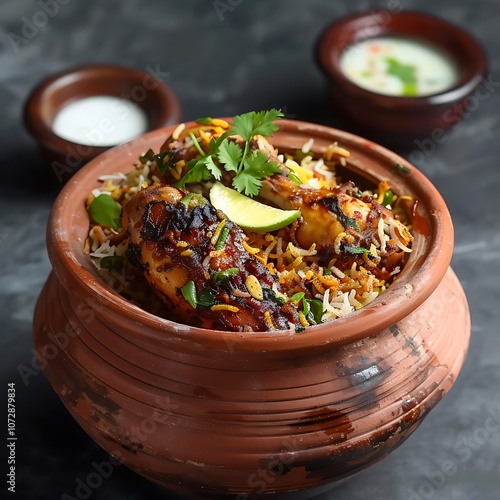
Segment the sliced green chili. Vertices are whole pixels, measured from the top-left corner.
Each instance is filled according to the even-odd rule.
[[[195,284],[193,281],[190,281],[180,289],[183,296],[189,303],[195,310],[197,305],[197,300]]]

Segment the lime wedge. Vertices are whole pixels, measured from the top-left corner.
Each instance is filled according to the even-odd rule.
[[[288,225],[300,216],[300,210],[283,210],[263,204],[225,186],[217,181],[212,187],[210,193],[210,201],[215,208],[221,211],[233,222],[243,228],[254,231],[259,232],[271,231],[279,229]]]

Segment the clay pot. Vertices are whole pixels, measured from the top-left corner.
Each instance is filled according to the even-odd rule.
[[[46,376],[73,417],[97,443],[136,472],[160,484],[192,497],[237,498],[282,494],[293,499],[292,493],[305,497],[324,490],[380,460],[404,442],[452,386],[465,359],[470,335],[469,311],[461,285],[449,266],[453,245],[452,221],[442,198],[422,173],[397,155],[369,141],[338,130],[312,124],[284,120],[271,142],[282,150],[299,148],[312,136],[315,150],[336,141],[351,151],[348,174],[365,182],[387,179],[395,191],[413,196],[418,202],[413,210],[414,250],[399,280],[372,304],[340,320],[309,328],[299,335],[288,331],[257,333],[231,333],[199,329],[162,319],[145,312],[102,284],[83,249],[89,223],[84,202],[100,175],[129,170],[137,157],[149,148],[158,149],[173,128],[160,129],[102,154],[78,172],[63,189],[54,205],[48,228],[48,251],[54,269],[37,302],[34,321],[35,346]]]

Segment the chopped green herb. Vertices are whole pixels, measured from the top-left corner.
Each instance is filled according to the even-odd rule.
[[[327,268],[326,267],[323,271],[323,275],[331,275],[333,274],[331,269]]]
[[[161,173],[164,173],[168,167],[172,168],[176,165],[172,158],[173,154],[171,151],[165,151],[154,155],[154,157],[157,167]]]
[[[197,305],[199,305],[203,307],[210,307],[216,303],[213,291],[207,288],[205,288],[200,291],[196,300]]]
[[[232,171],[237,172],[237,166],[241,160],[243,155],[243,152],[236,142],[225,141],[221,143],[217,156],[220,162],[224,164],[227,171]]]
[[[214,164],[213,157],[217,152],[221,143],[225,140],[225,135],[223,134],[216,139],[211,139],[208,149],[208,152],[199,158],[195,158],[187,162],[186,166],[187,172],[174,186],[184,189],[187,183],[197,183],[202,181],[209,180],[212,176],[217,180],[221,179],[222,174],[221,170]]]
[[[197,293],[195,283],[192,281],[190,281],[180,289],[183,296],[195,310],[199,304],[201,307],[210,307],[216,303],[214,293],[212,289],[206,288],[202,289],[199,293]]]
[[[104,225],[116,230],[120,228],[121,222],[121,205],[112,199],[110,195],[102,193],[90,203],[88,209],[89,215],[93,223]]]
[[[195,193],[189,193],[181,200],[181,204],[182,203],[187,206],[187,204],[188,206],[190,201],[195,195]]]
[[[324,206],[331,212],[336,215],[341,224],[346,228],[351,228],[357,231],[359,230],[357,223],[356,218],[347,216],[340,206],[338,196],[332,196],[330,197],[326,197],[320,200],[320,203]]]
[[[410,174],[411,172],[410,168],[409,168],[405,166],[400,163],[396,163],[395,166],[396,171],[401,175],[405,176]]]
[[[358,254],[363,254],[365,253],[371,255],[370,250],[363,247],[357,246],[353,246],[345,245],[344,248],[345,252],[355,255]]]
[[[151,149],[149,149],[146,153],[139,158],[141,164],[145,164],[153,159],[155,155],[153,150]]]
[[[391,57],[384,58],[388,66],[388,74],[396,77],[400,79],[403,84],[403,95],[410,96],[414,96],[418,94],[417,80],[416,73],[416,67],[413,65],[406,65]]]
[[[100,267],[103,269],[120,271],[123,267],[125,260],[123,256],[110,255],[105,257],[101,258],[100,263]]]
[[[263,152],[259,150],[253,150],[243,161],[243,169],[238,171],[232,182],[233,187],[239,192],[251,197],[258,194],[262,185],[261,178],[274,174],[282,171],[276,162],[269,160],[268,156]]]

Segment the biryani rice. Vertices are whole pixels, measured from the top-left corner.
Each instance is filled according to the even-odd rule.
[[[292,241],[294,225],[266,234],[247,232],[248,239],[243,242],[244,248],[266,266],[270,273],[278,277],[279,282],[287,291],[284,300],[291,300],[294,294],[307,291],[323,305],[322,323],[343,317],[373,302],[397,277],[401,270],[400,265],[390,272],[388,281],[377,278],[371,270],[376,269],[379,261],[378,254],[383,252],[390,241],[395,242],[403,254],[412,252],[408,243],[412,240],[409,226],[405,226],[405,234],[400,234],[400,225],[396,226],[393,219],[380,217],[377,230],[380,247],[376,249],[373,244],[368,253],[363,254],[364,266],[355,262],[348,267],[338,258],[332,258],[326,266],[320,265],[315,243],[308,248],[302,248]],[[128,245],[128,239],[115,230],[99,224],[91,224],[86,245],[86,249],[101,278],[112,288],[137,305],[160,316],[165,316],[165,311],[139,270],[129,262],[125,255]],[[324,163],[334,161],[344,166],[350,153],[336,143],[327,147],[322,156],[314,158],[311,152],[315,141],[311,139],[304,144],[300,152],[302,157],[298,160],[296,155],[280,154],[279,156],[301,181],[304,188],[315,189],[325,186],[330,188],[338,185],[335,171]],[[138,162],[130,172],[105,175],[99,178],[101,185],[92,191],[87,201],[88,206],[98,195],[105,194],[123,205],[142,189],[162,181],[155,172],[153,162],[149,160],[144,163]],[[111,269],[102,266],[104,257],[118,257],[123,259],[123,266],[119,269]],[[387,182],[382,181],[376,190],[368,193],[376,200],[382,200],[389,189]],[[334,243],[335,253],[340,256],[340,244],[348,235],[341,232]],[[309,326],[310,322],[303,313],[298,316],[303,327]],[[224,226],[224,219],[211,238],[216,241]],[[208,270],[210,259],[216,256],[212,254],[203,261],[203,266]],[[184,128],[179,126],[173,133],[179,135]],[[393,195],[391,205],[400,201]],[[252,284],[254,291],[259,287]]]

